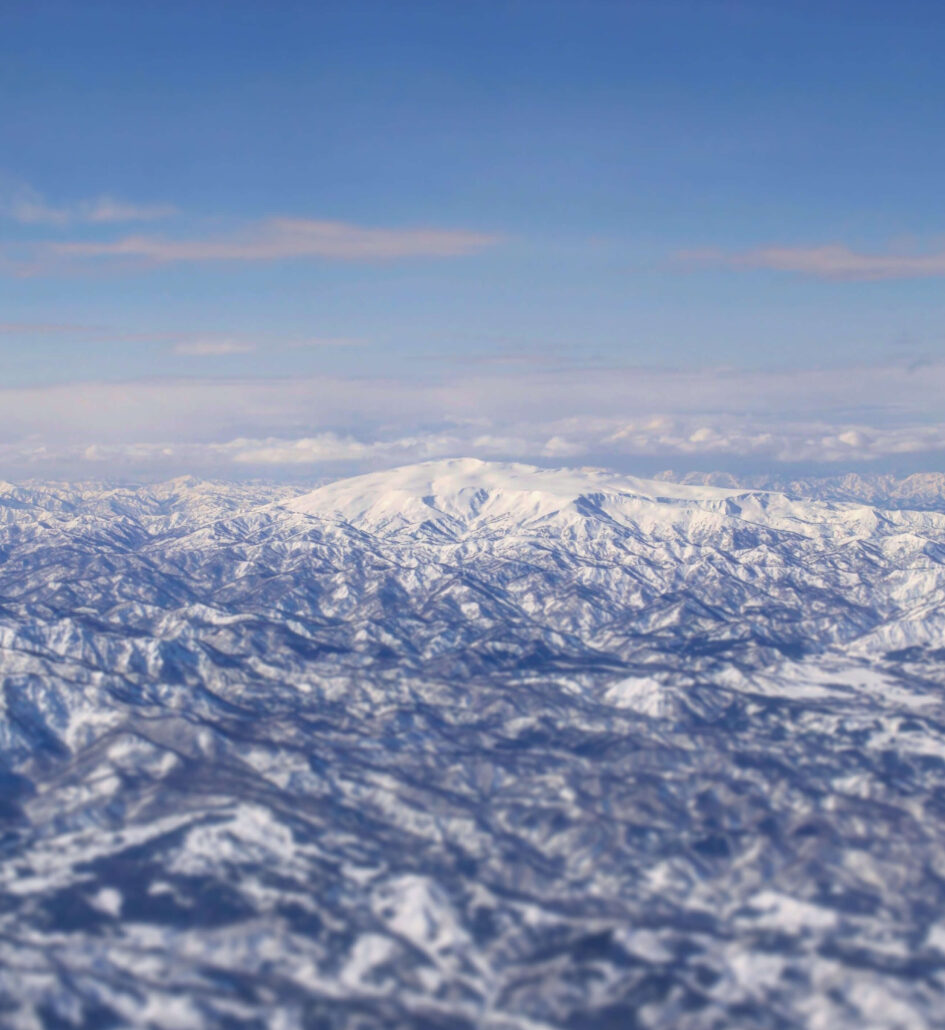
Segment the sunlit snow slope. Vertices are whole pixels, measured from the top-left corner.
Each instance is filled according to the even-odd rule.
[[[0,1027],[520,1028],[920,1028],[940,1025],[945,979],[945,514],[884,505],[878,480],[870,506],[767,492],[456,459],[343,480],[307,493],[183,480],[138,490],[44,485],[0,486]]]

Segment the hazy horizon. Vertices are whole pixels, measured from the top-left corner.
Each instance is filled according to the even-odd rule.
[[[143,477],[170,475],[313,477],[451,455],[647,470],[917,471],[940,467],[945,446],[944,269],[938,166],[945,20],[934,3],[608,2],[434,3],[114,3],[10,2],[0,12],[4,156],[0,165],[0,476]]]

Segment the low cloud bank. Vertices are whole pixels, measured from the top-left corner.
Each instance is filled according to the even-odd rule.
[[[945,458],[945,363],[920,367],[871,367],[780,371],[608,369],[418,379],[350,378],[271,379],[195,378],[76,384],[0,390],[0,464],[7,475],[51,470],[77,474],[146,473],[151,469],[245,475],[254,470],[276,475],[367,468],[458,454],[568,464],[587,462],[624,465],[639,457],[687,468],[706,465],[735,470],[750,465],[806,464],[851,467],[880,463],[907,472]]]

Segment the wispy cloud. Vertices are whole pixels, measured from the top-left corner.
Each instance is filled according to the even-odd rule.
[[[192,336],[184,334],[155,334],[150,338],[173,339],[172,351],[177,354],[191,356],[221,356],[250,353],[264,346],[267,351],[279,350],[288,351],[329,348],[344,348],[364,345],[367,341],[362,338],[348,337],[286,337],[265,333],[252,337],[212,333]]]
[[[834,244],[809,247],[793,247],[771,246],[740,252],[730,252],[712,248],[682,251],[676,255],[682,261],[739,268],[757,268],[796,273],[823,279],[846,281],[858,281],[945,277],[945,252],[926,254],[908,254],[896,253],[882,254],[857,252],[844,245]]]
[[[153,263],[227,261],[268,261],[303,258],[320,258],[352,261],[428,257],[455,257],[473,253],[500,242],[496,235],[460,229],[424,228],[378,228],[333,221],[278,217],[260,221],[229,235],[214,235],[185,239],[146,235],[129,236],[109,241],[62,241],[44,245],[44,253],[62,259],[120,259]]]
[[[100,327],[96,327],[78,324],[64,323],[24,322],[1,322],[0,327],[0,335],[5,336],[85,335],[101,331]]]
[[[288,349],[297,350],[329,348],[341,348],[363,346],[369,341],[362,337],[336,336],[315,336],[313,337],[303,337],[289,340],[284,344]]]
[[[227,332],[188,332],[132,330],[106,326],[66,323],[24,322],[0,322],[0,338],[7,337],[27,338],[34,337],[72,337],[77,341],[91,339],[121,343],[159,343],[178,355],[211,356],[248,353],[263,347],[268,351],[276,350],[285,351],[358,347],[370,343],[366,338],[350,336],[308,336],[263,332],[250,335]]]
[[[173,352],[179,355],[198,357],[215,357],[249,353],[256,350],[255,344],[246,340],[231,339],[197,338],[180,340],[172,346]]]
[[[170,217],[177,213],[177,209],[169,204],[137,204],[106,195],[65,204],[53,204],[32,187],[21,185],[7,191],[0,203],[0,215],[24,225],[39,225],[62,226],[73,224],[102,224],[153,221]]]

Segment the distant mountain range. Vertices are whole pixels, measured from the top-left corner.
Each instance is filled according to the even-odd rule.
[[[828,476],[791,477],[774,475],[734,476],[728,473],[693,473],[677,476],[670,472],[662,474],[659,478],[690,485],[711,485],[740,489],[750,488],[782,492],[792,497],[867,504],[875,507],[945,511],[945,473],[918,473],[903,477],[887,474],[864,475],[856,473]]]
[[[645,480],[593,470],[550,470],[464,459],[427,463],[330,483],[312,491],[185,480],[138,488],[28,483],[0,489],[0,1027],[544,1028],[921,1027],[938,1025],[945,982],[945,475],[735,483],[717,476]]]

